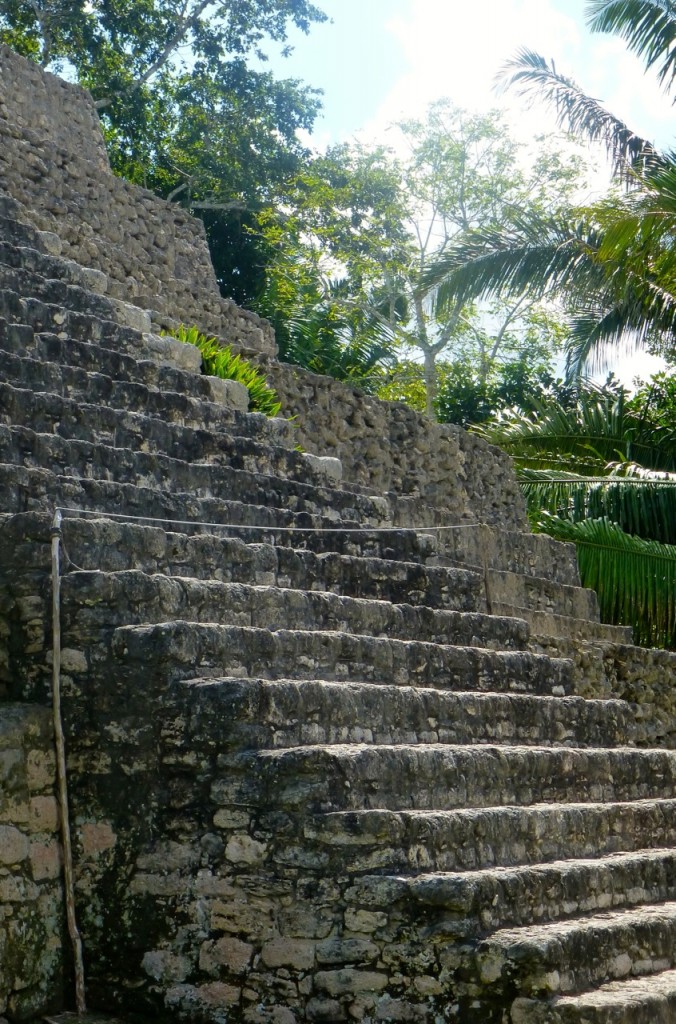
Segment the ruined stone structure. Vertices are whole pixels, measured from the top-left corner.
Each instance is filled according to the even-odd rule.
[[[183,212],[111,176],[88,96],[2,50],[0,54],[0,724],[0,1017],[20,1022],[72,1004],[71,959],[65,928],[49,690],[52,660],[50,549],[54,509],[67,508],[62,529],[61,660],[77,901],[90,1005],[119,1014],[194,1024],[290,1024],[349,1021],[484,1024],[653,1024],[676,1021],[676,745],[673,655],[632,648],[627,631],[599,624],[595,596],[580,587],[572,548],[529,533],[510,464],[502,454],[455,428],[431,426],[406,408],[365,398],[347,387],[275,362],[270,326],[219,298],[200,226]],[[157,336],[160,327],[179,320],[196,323],[260,358],[294,422],[247,413],[240,389],[201,375],[198,352]]]

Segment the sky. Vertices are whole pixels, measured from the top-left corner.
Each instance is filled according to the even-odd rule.
[[[528,130],[554,130],[552,115],[542,106],[528,114],[521,99],[504,100],[493,91],[494,76],[522,45],[556,60],[556,66],[644,136],[664,147],[672,146],[673,107],[654,79],[618,37],[590,33],[585,24],[585,0],[318,0],[318,5],[330,16],[331,22],[313,26],[308,36],[296,32],[290,39],[295,49],[289,59],[274,59],[274,71],[324,89],[324,114],[318,121],[314,134],[316,146],[348,139],[359,133],[380,138],[388,124],[400,118],[423,113],[429,102],[448,96],[458,105],[471,110],[485,110],[508,102],[514,119]]]
[[[557,130],[552,112],[542,103],[527,104],[515,95],[498,96],[494,87],[495,75],[520,47],[527,47],[556,62],[557,69],[574,80],[643,137],[666,149],[674,145],[674,108],[655,80],[619,37],[590,33],[585,22],[586,0],[314,0],[332,20],[312,27],[309,35],[291,34],[292,55],[285,59],[272,55],[271,69],[279,76],[298,78],[324,91],[324,109],[308,142],[318,149],[350,139],[391,143],[394,137],[388,126],[404,117],[423,116],[428,103],[445,96],[467,110],[480,111],[503,107],[515,135],[526,142],[537,134]],[[663,365],[646,356],[623,360],[613,368],[628,384],[636,373],[646,376]]]

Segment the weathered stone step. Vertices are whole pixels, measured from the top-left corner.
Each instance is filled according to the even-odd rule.
[[[66,518],[62,527],[72,563],[86,570],[121,571],[136,569],[151,574],[161,571],[168,575],[291,588],[306,591],[328,591],[353,597],[368,598],[460,611],[481,611],[484,607],[482,576],[475,572],[425,565],[419,560],[425,555],[427,534],[400,534],[401,541],[413,540],[421,542],[415,551],[406,543],[402,544],[403,554],[418,561],[395,560],[396,550],[389,547],[389,558],[366,555],[345,555],[332,551],[323,553],[262,543],[246,543],[238,538],[212,534],[171,533],[160,529],[115,520]],[[42,538],[49,537],[49,520],[44,520]],[[17,521],[15,528],[18,536],[25,527]],[[383,544],[392,543],[390,534],[386,532]],[[370,548],[364,534],[361,542]],[[377,544],[378,534],[374,534],[372,543]]]
[[[23,270],[47,280],[59,280],[69,285],[74,285],[103,295],[107,288],[107,279],[102,272],[84,267],[70,259],[45,253],[38,247],[43,243],[40,235],[24,224],[14,222],[10,224],[7,219],[0,217],[0,266],[13,269]],[[21,243],[17,244],[18,235],[23,236]],[[14,236],[14,240],[8,237],[8,232]]]
[[[488,575],[489,592],[492,604],[497,607],[527,609],[543,614],[556,614],[591,621],[599,621],[598,599],[594,591],[581,588],[579,584],[562,590],[560,585],[551,580],[538,576],[521,573],[490,569]]]
[[[454,872],[543,863],[569,858],[584,859],[651,848],[663,848],[676,846],[676,800],[661,799],[626,802],[536,804],[526,807],[513,806],[440,812],[390,811],[339,812],[309,819],[304,827],[307,838],[328,848],[338,848],[342,867],[352,873],[434,871]]]
[[[322,592],[167,576],[163,574],[149,575],[136,570],[113,573],[75,570],[65,576],[63,583],[64,631],[70,631],[84,643],[93,642],[120,622],[142,624],[172,620],[228,624],[266,629],[335,631],[395,639],[508,650],[523,650],[528,642],[528,629],[523,621],[471,612],[450,611]]]
[[[172,691],[171,706],[180,708],[183,728],[171,731],[170,743],[186,751],[220,751],[238,746],[259,749],[337,743],[411,744],[416,743],[475,744],[479,743],[566,746],[615,746],[632,744],[635,724],[631,708],[623,702],[509,694],[460,692],[360,683],[335,683],[320,680],[209,678],[179,681]],[[393,837],[402,830],[393,827]]]
[[[394,552],[411,558],[418,553],[429,551],[427,535],[387,527],[370,527],[346,517],[339,519],[328,506],[318,514],[195,494],[190,491],[168,492],[149,485],[121,483],[115,480],[95,479],[58,474],[46,469],[0,463],[0,493],[4,510],[9,513],[38,513],[56,506],[103,515],[114,515],[165,524],[178,523],[199,533],[221,523],[225,535],[230,528],[239,539],[257,542],[264,541],[277,546],[306,547],[316,552],[337,551],[352,554]]]
[[[343,517],[367,525],[388,525],[389,507],[384,499],[269,474],[265,475],[216,463],[186,462],[182,451],[173,456],[62,438],[55,434],[38,433],[25,427],[8,427],[0,424],[0,463],[52,470],[53,474],[79,478],[95,478],[140,486],[150,486],[166,492],[187,492],[199,497],[227,499],[277,509],[321,515],[330,510],[338,523]],[[277,448],[283,461],[290,455],[287,449]],[[307,479],[312,480],[314,472],[307,466]]]
[[[374,746],[362,745],[309,746],[226,755],[219,759],[224,775],[213,784],[212,797],[219,806],[247,804],[253,807],[275,807],[289,815],[344,810],[390,809],[445,810],[542,802],[563,803],[582,796],[591,801],[624,801],[676,795],[676,752],[630,748],[582,749],[549,747],[421,745]]]
[[[0,286],[0,317],[10,324],[29,328],[37,334],[54,333],[64,341],[72,340],[97,344],[137,357],[145,351],[144,334],[149,329],[148,320],[140,310],[100,296],[93,296],[99,301],[83,311],[59,301],[56,293],[52,302],[36,297],[30,297],[7,286]],[[89,294],[82,290],[82,296]]]
[[[45,233],[38,230],[21,219],[19,204],[10,205],[14,202],[7,196],[3,196],[0,208],[0,237],[7,245],[17,247],[26,247],[37,252],[46,253],[45,239]],[[58,246],[55,236],[49,235],[53,248]]]
[[[123,305],[117,300],[109,298],[79,284],[71,284],[58,278],[48,279],[33,271],[8,266],[0,261],[0,290],[11,292],[19,296],[28,296],[45,304],[104,320],[119,322]],[[135,318],[135,322],[146,325],[144,329],[150,332],[151,322],[148,314],[139,309]]]
[[[136,369],[151,366],[155,383],[149,386],[129,378],[127,373],[122,380],[96,371],[23,357],[4,350],[0,367],[0,379],[18,395],[24,395],[27,388],[33,393],[46,393],[81,407],[83,403],[105,409],[108,415],[118,410],[202,430],[226,432],[234,436],[246,436],[268,443],[293,447],[295,440],[293,425],[285,419],[246,412],[231,402],[228,388],[220,389],[220,380],[207,376],[202,379],[215,385],[202,395],[191,397],[182,387],[181,376],[191,383],[200,378],[147,361],[139,363],[129,360]],[[107,353],[119,360],[125,358],[113,353]],[[59,346],[65,343],[52,336]],[[171,389],[177,385],[181,387],[180,391]]]
[[[156,353],[148,350],[142,334],[114,323],[68,313],[60,308],[29,300],[24,301],[5,292],[0,294],[7,316],[0,317],[0,346],[8,380],[12,379],[12,367],[17,367],[15,380],[33,382],[35,373],[43,373],[45,381],[44,389],[63,393],[70,388],[77,388],[86,374],[102,375],[116,381],[144,385],[148,388],[179,393],[191,398],[214,402],[214,378],[159,361]],[[63,317],[70,318],[67,325],[76,329],[77,337],[63,330]],[[34,369],[35,361],[44,368],[40,371]]]
[[[509,574],[515,579],[522,577],[534,578],[534,583],[529,579],[518,585],[540,587],[538,580],[546,572],[547,579],[562,584],[580,588],[580,581],[575,546],[555,540],[544,534],[528,534],[482,525],[481,530],[453,531],[443,535],[444,554],[449,564],[460,566],[469,565],[485,565],[488,571]]]
[[[593,988],[611,980],[660,972],[672,968],[676,962],[676,902],[666,902],[656,905],[625,909],[523,928],[500,930],[479,945],[477,953],[477,965],[480,977],[487,993],[502,991],[528,997],[579,992]]]
[[[192,463],[205,462],[221,463],[259,475],[272,475],[323,485],[326,479],[304,455],[285,445],[275,444],[271,430],[256,437],[259,416],[243,435],[238,434],[233,423],[213,429],[185,425],[182,421],[185,404],[182,396],[154,393],[155,402],[149,402],[151,414],[69,399],[54,394],[16,388],[0,382],[0,422],[14,429],[23,426],[39,434],[54,434],[64,439],[134,451],[155,452]],[[237,422],[246,422],[247,417],[241,415]]]
[[[561,996],[549,1001],[520,998],[513,1003],[511,1013],[513,1024],[672,1024],[676,1018],[676,970],[668,970],[657,973],[610,982],[593,991],[571,996]]]
[[[133,568],[150,574],[161,572],[169,575],[308,590],[330,591],[351,596],[404,603],[407,599],[432,608],[465,611],[481,610],[482,581],[478,573],[426,566],[422,561],[429,549],[427,534],[385,532],[372,534],[357,531],[355,545],[351,544],[349,531],[326,535],[325,539],[335,538],[335,545],[386,553],[391,557],[312,551],[257,542],[248,543],[224,530],[220,536],[214,532],[174,532],[117,519],[65,516],[62,526],[65,549],[63,570],[67,572],[74,566],[84,570],[125,571]],[[14,566],[16,578],[23,569],[45,571],[50,564],[51,514],[29,513],[3,517],[0,538],[3,565]],[[393,560],[397,551],[386,544],[398,543],[408,561]],[[297,537],[291,532],[289,542]]]
[[[567,637],[575,642],[582,641],[590,641],[599,643],[632,644],[633,631],[631,627],[617,626],[590,620],[543,612],[534,612],[528,609],[521,609],[520,614],[529,624],[534,635]],[[518,614],[513,606],[492,605],[493,613],[506,615],[510,613]]]
[[[283,678],[316,679],[408,685],[465,691],[538,693],[558,696],[569,692],[571,664],[522,652],[508,652],[383,638],[339,632],[276,630],[177,621],[145,626],[122,626],[115,631],[113,645],[118,661],[116,674],[134,674],[142,664],[144,677],[160,685],[177,679],[231,675],[276,679]]]
[[[494,930],[562,920],[580,915],[673,900],[676,896],[676,850],[659,849],[613,855],[594,859],[572,859],[525,867],[502,867],[459,874],[426,874],[407,880],[405,893],[419,905],[416,917],[460,939],[478,936]],[[361,886],[367,888],[367,880],[362,880]]]

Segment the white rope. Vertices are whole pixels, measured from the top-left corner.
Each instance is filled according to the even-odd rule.
[[[78,1015],[83,1015],[86,1011],[84,971],[82,944],[77,924],[75,908],[73,864],[68,801],[65,746],[61,712],[60,672],[61,668],[60,587],[60,564],[59,551],[62,519],[61,512],[57,509],[54,516],[51,534],[52,538],[52,683],[53,715],[56,755],[58,791],[64,864],[64,883],[67,921],[69,934],[73,948],[75,981],[76,1008]]]
[[[204,527],[220,529],[236,529],[256,531],[309,533],[359,533],[430,532],[434,533],[486,527],[490,528],[489,524],[475,523],[441,526],[402,527],[398,526],[375,527],[369,526],[340,527],[288,526],[218,523],[175,519],[107,512],[69,507],[57,507],[57,513],[63,513],[89,516],[106,519],[112,518],[131,521],[169,524],[173,526]]]

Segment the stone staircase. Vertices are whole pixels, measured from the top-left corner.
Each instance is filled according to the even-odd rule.
[[[154,334],[149,314],[107,294],[106,276],[60,257],[54,238],[27,224],[16,201],[0,197],[0,694],[7,710],[49,701],[51,651],[49,569],[53,511],[63,507],[62,654],[64,720],[68,746],[78,913],[85,948],[88,998],[96,1009],[199,1024],[373,1021],[479,1024],[653,1024],[676,1021],[676,755],[669,721],[622,699],[618,682],[670,689],[676,658],[632,649],[627,630],[600,624],[595,595],[580,588],[572,548],[421,500],[335,479],[335,466],[297,451],[294,424],[248,413],[238,388],[200,375],[198,353]],[[57,997],[43,978],[34,991],[13,967],[0,984],[0,1013],[21,1021]],[[0,801],[0,822],[10,821],[11,807]]]

